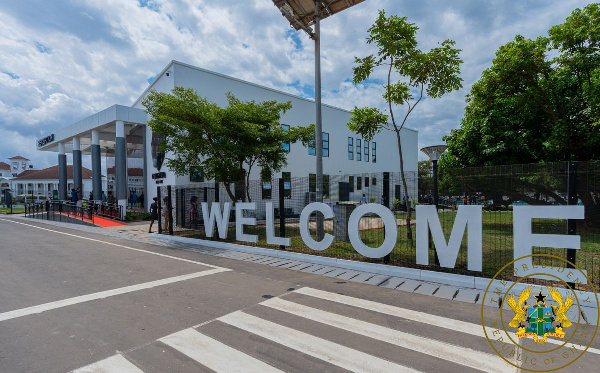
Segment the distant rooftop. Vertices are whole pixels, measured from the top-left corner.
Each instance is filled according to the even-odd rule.
[[[10,160],[22,160],[29,161],[29,159],[23,157],[19,155],[14,157],[8,158]]]

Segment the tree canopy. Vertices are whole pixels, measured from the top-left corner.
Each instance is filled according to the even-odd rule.
[[[291,108],[291,102],[264,101],[258,103],[254,101],[242,102],[231,93],[227,93],[228,107],[222,108],[200,96],[192,88],[175,87],[171,93],[152,92],[142,101],[152,119],[148,122],[154,133],[165,137],[160,148],[169,154],[166,160],[167,167],[178,175],[183,175],[195,171],[206,178],[224,183],[231,200],[236,201],[230,187],[234,182],[243,189],[242,200],[250,199],[246,187],[253,167],[257,165],[261,167],[261,177],[269,181],[274,173],[279,172],[287,163],[287,153],[282,144],[300,141],[305,145],[314,137],[314,126],[283,128],[280,123],[281,115]]]
[[[459,49],[454,48],[455,42],[451,40],[445,40],[436,47],[428,51],[420,50],[415,36],[419,28],[404,17],[386,16],[385,11],[380,10],[378,17],[368,31],[367,44],[376,44],[377,54],[355,59],[353,82],[357,84],[369,79],[375,68],[382,67],[387,70],[387,79],[384,89],[383,98],[387,104],[389,116],[377,108],[361,108],[355,107],[348,125],[349,129],[363,136],[365,140],[370,141],[376,133],[386,130],[394,132],[397,139],[399,160],[406,206],[410,206],[408,199],[408,188],[405,178],[401,139],[401,131],[409,116],[426,95],[432,98],[439,98],[447,93],[461,88],[460,67]],[[400,121],[396,121],[393,110],[398,106],[404,106],[406,110]],[[412,240],[410,208],[407,208],[407,237]]]
[[[573,160],[582,161],[600,158],[600,4],[591,4],[582,9],[575,9],[563,24],[552,27],[546,36],[541,36],[534,40],[517,35],[514,40],[499,48],[490,68],[486,69],[479,80],[472,86],[460,127],[444,138],[449,148],[440,161],[440,167],[463,167]]]

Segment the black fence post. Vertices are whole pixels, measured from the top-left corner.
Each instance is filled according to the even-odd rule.
[[[220,202],[219,191],[219,184],[220,183],[216,182],[214,184],[214,193],[215,195],[214,202]]]
[[[388,172],[384,172],[383,175],[383,202],[384,206],[390,208],[390,173]],[[383,260],[384,264],[386,264],[390,262],[390,254],[388,254],[384,256]],[[384,233],[385,235],[385,231],[384,229]]]
[[[203,202],[208,202],[208,187],[203,187]]]
[[[171,191],[171,187],[169,184],[167,187],[167,195],[168,199],[167,203],[168,219],[168,227],[169,235],[173,235],[173,224],[172,205],[172,201],[171,203],[172,196]]]
[[[45,204],[46,208],[46,220],[50,220],[50,202],[48,199]]]
[[[285,237],[285,200],[284,195],[285,187],[284,178],[279,178],[278,192],[279,194],[279,221],[280,225],[279,230],[279,237]],[[285,250],[285,245],[280,245],[280,250]]]
[[[159,186],[157,186],[157,208],[158,220],[158,233],[161,234],[162,234],[162,225],[161,221],[162,211],[162,204],[161,191]]]
[[[567,191],[568,205],[578,205],[577,180],[577,162],[568,162],[568,186]],[[573,268],[572,262],[574,265],[576,262],[576,249],[567,249],[567,259],[570,263],[567,264],[568,268]],[[568,219],[568,235],[576,235],[576,219]],[[574,289],[576,284],[570,281],[569,286]]]

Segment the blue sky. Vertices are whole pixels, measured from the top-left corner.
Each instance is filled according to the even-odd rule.
[[[35,151],[35,140],[56,128],[66,126],[86,116],[114,104],[130,105],[170,60],[177,60],[305,97],[314,96],[314,78],[313,43],[305,34],[293,30],[269,0],[3,0],[0,4],[0,150],[0,161],[18,154],[28,157],[39,168],[56,164],[56,154]],[[520,34],[532,38],[545,34],[548,28],[563,21],[576,7],[583,7],[591,1],[557,0],[504,1],[500,0],[426,0],[415,2],[392,0],[368,0],[361,4],[322,22],[322,52],[323,98],[325,103],[348,109],[358,106],[385,107],[381,97],[384,72],[377,72],[367,84],[354,86],[351,81],[354,56],[363,57],[375,51],[365,43],[367,30],[376,18],[378,10],[407,17],[419,26],[418,38],[422,49],[429,49],[445,39],[453,39],[462,51],[464,88],[443,98],[424,101],[411,115],[407,126],[419,130],[419,146],[426,146],[441,142],[442,137],[458,126],[464,110],[464,99],[471,86],[490,65],[497,48]]]

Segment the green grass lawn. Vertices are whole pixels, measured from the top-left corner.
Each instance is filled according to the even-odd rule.
[[[25,209],[23,208],[13,208],[13,213],[24,213],[25,211]],[[10,208],[0,208],[0,213],[7,214],[11,212]]]
[[[513,259],[514,252],[513,245],[513,235],[512,212],[496,212],[484,211],[482,216],[483,232],[483,275],[491,278],[500,268]],[[596,228],[587,228],[583,226],[578,226],[578,233],[581,237],[581,249],[577,253],[577,265],[587,270],[596,285],[600,279],[600,230]],[[382,263],[382,259],[371,259],[364,257],[354,250],[349,242],[334,241],[329,249],[319,252],[310,249],[303,243],[298,227],[286,227],[286,236],[291,238],[293,244],[285,250],[341,258]],[[390,254],[391,264],[396,265],[419,267],[416,263],[416,251],[415,246],[416,228],[412,223],[412,242],[407,237],[407,226],[398,226],[398,236],[395,248]],[[533,234],[567,234],[567,220],[544,220],[533,220],[532,229]],[[383,243],[384,235],[384,229],[361,230],[360,235],[364,243],[372,247],[378,247]],[[439,269],[456,273],[472,274],[467,269],[467,237],[465,233],[459,253],[455,269]],[[456,215],[456,211],[448,211],[439,213],[441,224],[448,241]],[[266,243],[265,226],[245,227],[245,233],[258,235],[259,241],[256,245],[263,247],[279,248]],[[544,253],[566,258],[566,249],[534,248],[534,253]],[[194,231],[183,231],[178,234],[204,239],[204,229]],[[228,241],[235,242],[235,227],[230,227],[228,234]],[[434,264],[434,255],[431,249],[429,263]],[[402,214],[397,214],[397,218],[402,219],[406,216]],[[279,232],[279,227],[277,223],[274,231]],[[533,262],[539,262],[540,258],[535,258]],[[311,231],[314,239],[316,233]]]

